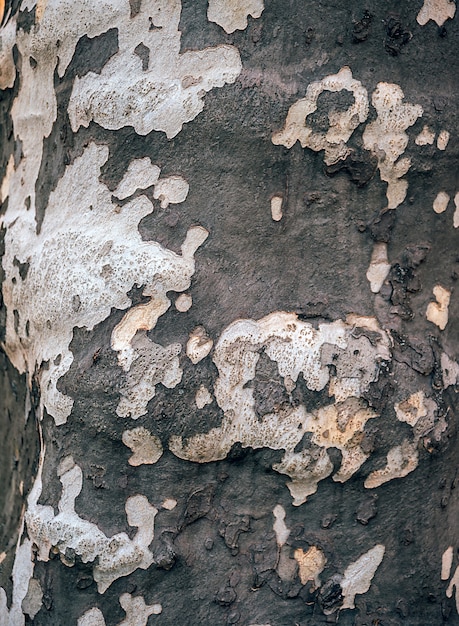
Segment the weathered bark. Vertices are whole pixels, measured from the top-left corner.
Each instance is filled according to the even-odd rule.
[[[279,0],[120,0],[104,3],[30,0],[6,2],[0,32],[1,193],[0,420],[2,427],[0,521],[0,625],[228,624],[281,626],[331,623],[422,626],[459,623],[457,387],[459,383],[458,264],[459,190],[457,180],[457,16],[450,0],[395,2],[283,2]]]

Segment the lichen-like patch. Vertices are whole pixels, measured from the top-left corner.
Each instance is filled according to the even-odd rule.
[[[134,429],[125,431],[122,436],[123,443],[132,450],[133,454],[129,459],[128,463],[133,466],[138,466],[144,464],[153,464],[157,462],[162,455],[163,451],[159,438],[151,434],[148,430],[143,427],[139,427]]]
[[[316,491],[318,482],[332,473],[333,466],[325,450],[330,447],[337,447],[342,453],[341,469],[332,477],[338,481],[347,481],[369,456],[360,447],[365,423],[378,415],[360,396],[377,379],[379,362],[390,358],[388,337],[371,318],[350,317],[346,322],[339,321],[329,324],[321,324],[317,330],[294,314],[276,312],[258,321],[242,320],[232,323],[222,334],[215,348],[213,359],[220,373],[214,387],[216,401],[225,414],[222,426],[183,441],[182,437],[172,436],[169,442],[169,449],[180,458],[201,462],[207,462],[225,458],[232,446],[237,443],[254,448],[267,447],[285,451],[283,460],[272,468],[291,477],[289,488],[297,505],[303,503],[309,495]],[[283,406],[259,419],[255,412],[253,390],[247,384],[255,378],[257,364],[262,350],[275,363],[288,391],[293,390],[301,373],[309,389],[320,392],[328,383],[335,401],[309,413],[304,406]],[[294,450],[306,432],[312,434],[312,447],[298,452]],[[372,342],[363,335],[355,338],[351,335],[357,326],[374,336]],[[333,366],[335,374],[330,373],[329,365]]]
[[[363,135],[364,147],[374,153],[378,160],[378,164],[381,180],[387,182],[387,191],[388,209],[394,209],[404,201],[407,193],[408,183],[403,177],[408,171],[411,165],[411,158],[400,159],[408,144],[409,138],[405,130],[413,125],[422,114],[423,110],[421,106],[402,103],[405,95],[399,85],[380,82],[372,95],[372,103],[377,112],[378,117],[366,127]]]
[[[132,541],[124,532],[108,538],[95,524],[82,519],[75,511],[75,500],[82,488],[82,472],[79,466],[75,465],[71,457],[65,457],[60,466],[60,480],[62,484],[62,494],[58,505],[59,513],[55,517],[53,507],[37,504],[41,493],[41,479],[37,479],[35,486],[29,497],[26,518],[27,531],[31,539],[38,547],[38,558],[43,561],[48,561],[51,547],[57,548],[63,557],[64,564],[68,564],[65,558],[66,550],[70,548],[85,562],[98,561],[94,566],[94,579],[97,583],[99,593],[103,593],[116,580],[133,572],[138,568],[147,569],[153,561],[153,555],[148,548],[154,536],[154,521],[158,510],[149,504],[148,500],[142,495],[130,496],[126,502],[126,512],[129,525],[139,528]]]
[[[140,10],[133,18],[122,15],[117,25],[119,32],[119,52],[110,59],[99,74],[90,72],[83,77],[75,79],[68,109],[72,129],[76,132],[81,125],[87,127],[92,120],[107,129],[116,130],[128,125],[133,127],[138,134],[145,135],[153,130],[162,131],[171,139],[181,131],[183,124],[192,120],[204,109],[203,96],[210,90],[235,81],[242,68],[239,53],[234,46],[223,45],[198,51],[180,53],[180,36],[179,25],[182,3],[178,0],[160,0],[153,7],[141,5]],[[135,51],[140,43],[150,50],[149,63],[147,69]]]
[[[50,198],[40,234],[36,235],[26,214],[7,211],[4,220],[8,227],[3,263],[6,278],[3,287],[4,300],[7,306],[7,332],[5,346],[8,356],[19,371],[31,374],[47,360],[48,368],[41,371],[42,404],[60,425],[65,422],[73,405],[72,399],[57,390],[57,380],[68,371],[73,358],[69,348],[74,326],[90,328],[109,316],[111,308],[126,309],[132,304],[127,294],[134,284],[144,286],[144,295],[150,297],[150,302],[133,307],[114,330],[112,342],[127,370],[136,358],[143,362],[145,351],[158,353],[160,363],[151,365],[156,370],[151,385],[142,396],[135,367],[122,393],[125,398],[119,412],[139,416],[153,393],[155,381],[174,385],[180,378],[176,359],[179,349],[176,344],[164,349],[145,339],[137,350],[130,344],[138,330],[154,328],[157,318],[171,306],[165,291],[173,290],[179,292],[188,288],[194,269],[194,253],[209,233],[197,225],[189,229],[180,256],[154,242],[141,240],[137,227],[141,219],[154,209],[144,194],[129,201],[121,208],[112,203],[111,192],[99,180],[101,166],[108,160],[108,148],[91,143],[81,156],[68,167]],[[27,276],[22,279],[14,258],[30,263]],[[143,177],[139,175],[137,187],[145,184]],[[16,320],[13,310],[21,311]]]
[[[349,67],[343,67],[337,74],[328,76],[320,81],[312,83],[308,86],[305,97],[298,101],[290,107],[283,130],[273,135],[272,142],[276,145],[283,145],[290,149],[298,139],[303,148],[307,147],[315,151],[325,150],[324,162],[328,165],[346,157],[349,153],[346,143],[358,125],[367,119],[369,108],[367,90],[363,87],[361,82],[353,78],[352,73]],[[318,132],[308,125],[307,117],[317,110],[319,95],[325,91],[338,92],[343,90],[350,91],[354,96],[354,103],[344,112],[333,111],[329,112],[329,128],[326,132]]]

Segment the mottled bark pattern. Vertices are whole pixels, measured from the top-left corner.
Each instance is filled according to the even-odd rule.
[[[0,183],[10,177],[17,189],[2,187],[0,219],[3,261],[0,318],[0,485],[0,585],[7,592],[0,625],[181,625],[300,626],[334,623],[342,625],[421,626],[459,623],[457,591],[450,582],[459,563],[458,496],[459,273],[458,114],[457,100],[459,23],[450,2],[422,1],[294,1],[181,0],[158,3],[179,13],[178,95],[165,102],[174,111],[151,130],[137,127],[157,105],[128,102],[118,121],[118,95],[97,110],[105,70],[131,42],[137,61],[125,71],[142,77],[162,54],[154,43],[166,27],[153,2],[136,0],[118,7],[78,36],[64,72],[50,68],[57,113],[37,140],[43,148],[29,200],[22,198],[15,173],[27,161],[29,134],[12,126],[25,65],[35,64],[14,46],[15,80],[5,82],[0,98]],[[52,265],[63,270],[42,278],[52,291],[69,264],[84,268],[89,285],[93,260],[105,280],[123,254],[122,211],[134,211],[140,240],[161,245],[161,263],[182,263],[179,277],[163,277],[161,268],[144,283],[133,281],[118,299],[93,299],[95,311],[85,314],[85,292],[70,293],[71,342],[32,358],[34,347],[46,343],[33,299],[15,314],[10,308],[20,283],[33,292],[35,240],[57,237],[45,217],[62,215],[63,226],[88,209],[94,176],[94,212],[101,197],[114,215],[106,223],[105,265],[86,243],[74,258],[71,236]],[[299,123],[312,129],[311,138],[288,141],[288,117],[312,85],[343,71],[339,90],[322,81],[315,110]],[[31,32],[58,2],[7,2],[2,26],[16,19],[17,34]],[[14,609],[14,550],[32,539],[33,576],[20,610]],[[149,183],[134,182],[133,193],[123,200],[120,188],[130,163],[149,157],[166,189],[163,196],[147,161]],[[14,200],[37,229],[15,258],[14,220],[9,218]],[[90,557],[51,522],[65,509],[67,532],[86,533],[104,547]],[[316,337],[317,354],[293,376],[293,360],[310,349],[294,333],[299,329]],[[117,563],[112,581],[101,561],[121,546],[136,553],[131,565]],[[60,181],[69,172],[80,188],[59,211]],[[129,34],[127,25],[150,12],[150,41]],[[347,440],[348,412],[367,411]],[[100,172],[82,166],[90,149],[101,158]],[[42,490],[25,501],[37,477],[40,449]],[[350,121],[334,122],[361,98],[361,106]],[[314,424],[327,424],[324,406],[340,413],[318,434]],[[146,406],[144,414],[122,417],[123,406]],[[133,331],[120,349],[116,341],[124,322]],[[175,130],[177,102],[184,102],[183,127]],[[184,180],[190,185],[185,202],[173,197]],[[287,456],[303,459],[304,467],[287,470]],[[253,375],[238,386],[244,372],[254,354]],[[85,103],[77,83],[97,94]],[[147,372],[153,391],[142,391],[142,371]],[[340,319],[342,339],[327,339]],[[327,380],[311,383],[313,365]],[[214,50],[200,76],[203,51]],[[355,465],[343,479],[346,453]],[[18,346],[24,346],[25,365],[18,364]],[[149,546],[142,543],[154,525],[154,538]],[[341,138],[334,143],[327,132],[331,126]]]

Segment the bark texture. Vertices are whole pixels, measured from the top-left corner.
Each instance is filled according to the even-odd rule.
[[[270,0],[118,0],[110,2],[6,1],[0,28],[0,254],[0,427],[0,625],[145,626],[149,624],[277,626],[322,624],[412,626],[459,624],[458,446],[459,304],[457,296],[459,226],[457,60],[458,23],[455,3],[447,0],[313,2]]]

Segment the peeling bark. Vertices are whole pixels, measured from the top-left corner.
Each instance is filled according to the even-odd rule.
[[[118,0],[110,2],[0,1],[0,424],[4,435],[0,450],[0,625],[145,626],[151,624],[274,626],[317,624],[454,624],[459,621],[458,501],[457,488],[459,353],[458,255],[459,195],[456,179],[459,123],[454,91],[459,70],[455,45],[459,29],[454,1],[412,0],[400,6],[376,2],[313,3],[252,0]]]

